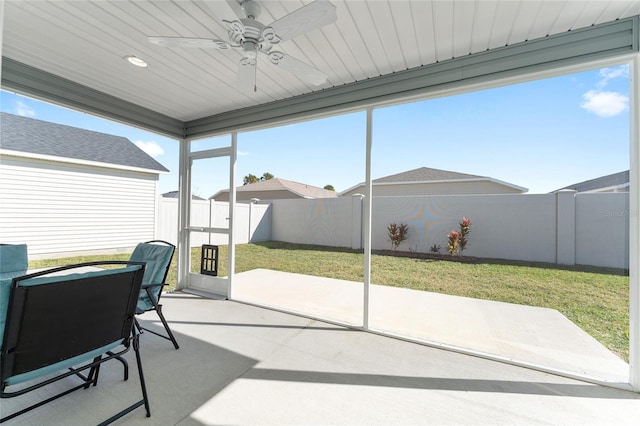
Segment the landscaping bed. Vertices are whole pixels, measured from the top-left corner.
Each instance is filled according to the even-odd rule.
[[[372,254],[385,256],[402,257],[420,259],[442,260],[455,262],[470,263],[477,262],[478,258],[470,256],[461,256],[463,255],[453,256],[448,254],[432,253],[410,251],[390,250],[372,250]]]

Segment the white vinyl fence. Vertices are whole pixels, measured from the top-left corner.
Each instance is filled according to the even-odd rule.
[[[446,253],[447,233],[457,228],[463,217],[471,219],[471,230],[464,255],[488,258],[554,263],[570,265],[577,264],[628,269],[629,265],[628,226],[629,213],[628,193],[608,193],[576,194],[572,190],[555,194],[465,195],[413,197],[375,197],[373,201],[372,226],[372,250],[391,249],[386,229],[390,223],[409,225],[409,237],[397,250],[423,252],[429,252],[432,246],[440,246],[442,253]],[[363,248],[362,230],[363,216],[362,197],[355,197],[308,200],[276,200],[268,204],[238,204],[236,218],[236,242],[241,243],[274,240],[294,243],[356,248]],[[193,201],[192,206],[192,226],[225,227],[228,216],[228,204],[223,202]],[[177,200],[165,199],[161,204],[159,219],[158,237],[172,241],[177,240]],[[228,241],[225,235],[210,236],[204,233],[191,238],[193,247],[206,243],[225,245]]]
[[[625,268],[629,268],[628,224],[629,220],[628,193],[606,193],[579,194],[569,191],[556,194],[468,195],[413,197],[374,197],[372,213],[372,250],[391,249],[385,228],[392,223],[409,225],[409,238],[397,250],[428,252],[432,246],[439,245],[442,253],[446,253],[447,233],[458,228],[463,217],[470,218],[472,223],[465,255],[488,258]],[[362,210],[357,201],[359,197],[325,200],[277,200],[273,202],[272,239],[286,242],[362,248]]]
[[[235,243],[242,243],[266,241],[271,240],[271,206],[267,204],[254,204],[236,203],[236,230]],[[228,228],[229,224],[229,206],[227,202],[221,202],[202,200],[193,200],[191,204],[191,227]],[[164,198],[160,203],[157,231],[157,237],[177,245],[178,233],[178,199]],[[191,246],[196,247],[205,244],[228,245],[228,235],[220,234],[214,234],[193,232],[191,236]]]

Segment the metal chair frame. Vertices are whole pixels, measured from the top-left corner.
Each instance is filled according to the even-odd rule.
[[[161,283],[143,284],[141,292],[145,290],[153,306],[153,308],[135,311],[137,315],[150,311],[155,311],[160,319],[164,327],[167,334],[162,334],[148,328],[142,327],[137,319],[135,319],[135,326],[140,334],[145,331],[165,339],[171,341],[175,349],[179,349],[179,345],[172,332],[162,312],[162,306],[159,302],[162,293],[162,289],[158,294],[157,300],[152,291],[152,289],[159,286],[164,287],[168,285],[166,282],[166,278],[168,274],[171,262],[175,253],[175,245],[163,240],[153,240],[142,243],[145,244],[161,244],[169,246],[173,248],[173,251],[165,269],[164,275]]]
[[[1,398],[13,398],[37,390],[71,376],[81,378],[79,384],[0,419],[0,423],[14,418],[77,390],[97,385],[101,365],[113,359],[119,360],[125,367],[125,380],[128,380],[128,366],[122,356],[133,347],[136,359],[143,398],[101,423],[105,426],[141,406],[145,406],[146,416],[150,418],[150,409],[139,349],[139,334],[135,329],[135,309],[146,264],[140,262],[108,261],[85,263],[46,270],[12,279],[10,296],[0,361]],[[102,347],[112,345],[119,341],[118,350],[104,352],[83,365],[70,367],[52,377],[48,374],[41,380],[36,377],[24,384],[7,384],[11,378],[23,373],[27,373],[68,360]],[[105,265],[142,266],[135,270],[115,271],[111,274],[89,276],[85,274],[65,276],[50,282],[21,286],[20,282],[54,273],[66,273],[74,268]],[[42,315],[43,305],[54,308]],[[19,389],[13,391],[6,390],[14,386]]]

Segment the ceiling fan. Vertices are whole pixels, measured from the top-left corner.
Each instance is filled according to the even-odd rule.
[[[262,8],[255,0],[227,1],[236,11],[240,5],[240,11],[245,17],[238,20],[222,20],[228,31],[228,41],[204,38],[168,37],[152,36],[148,38],[149,42],[164,47],[182,47],[228,49],[232,48],[240,50],[243,56],[240,60],[237,78],[237,87],[244,91],[257,91],[256,80],[257,65],[259,53],[265,54],[271,63],[295,75],[299,78],[312,84],[318,86],[326,82],[327,76],[317,69],[276,49],[279,43],[336,21],[337,17],[335,6],[326,0],[317,0],[302,7],[286,15],[267,26],[257,20]]]

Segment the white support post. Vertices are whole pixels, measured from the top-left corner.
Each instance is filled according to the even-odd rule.
[[[372,133],[372,108],[368,108],[366,115],[366,172],[365,185],[364,210],[363,221],[364,225],[363,229],[364,235],[364,278],[363,311],[363,326],[364,330],[369,330],[369,324],[370,310],[369,312],[370,298],[371,270],[371,231],[372,201],[373,193],[372,189],[371,172]]]
[[[631,97],[630,108],[630,180],[629,217],[629,251],[630,255],[629,264],[629,307],[630,311],[629,322],[629,349],[630,383],[636,392],[640,392],[640,257],[640,143],[640,55],[636,55],[630,66]]]
[[[236,177],[237,147],[237,132],[233,132],[231,136],[230,170],[229,183],[229,224],[228,247],[228,282],[227,297],[231,300],[233,300],[233,285],[235,266],[235,232],[234,221],[236,209],[236,189],[235,185]]]
[[[190,245],[190,234],[189,230],[190,222],[191,179],[191,161],[189,156],[190,150],[190,140],[180,140],[179,163],[179,203],[178,226],[177,251],[178,251],[177,284],[176,288],[180,290],[188,287],[188,278],[190,267],[191,254]]]

